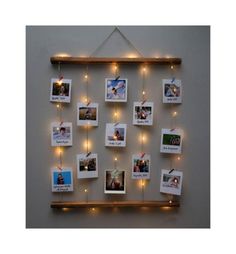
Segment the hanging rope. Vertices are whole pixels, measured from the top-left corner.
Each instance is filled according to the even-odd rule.
[[[115,32],[117,31],[128,44],[130,46],[137,52],[139,56],[144,57],[143,55],[131,42],[120,30],[117,26],[114,29],[105,39],[92,53],[89,57],[92,57],[96,55],[98,51],[102,48]]]

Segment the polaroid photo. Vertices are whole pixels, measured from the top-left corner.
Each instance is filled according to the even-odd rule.
[[[63,168],[60,170],[56,168],[51,171],[52,190],[52,192],[72,192],[73,190],[73,173],[72,169],[68,168]]]
[[[105,146],[121,147],[125,147],[126,145],[126,132],[127,124],[113,123],[107,123],[106,126],[105,142]]]
[[[171,194],[176,195],[181,195],[182,183],[183,177],[183,173],[180,171],[175,170],[170,173],[170,170],[162,169],[161,173],[161,177],[160,192],[163,193]]]
[[[92,154],[78,154],[77,157],[77,177],[78,179],[89,178],[97,178],[98,176],[98,163],[97,154],[90,153]]]
[[[181,80],[179,80],[172,78],[174,79],[164,79],[162,80],[163,90],[163,103],[182,103],[182,89]]]
[[[162,153],[166,153],[181,154],[182,145],[183,133],[181,129],[162,129],[161,134],[161,141],[160,152]]]
[[[117,79],[111,78],[106,78],[105,81],[105,101],[108,102],[126,102],[127,100],[128,82],[128,80],[126,79],[121,78]]]
[[[153,123],[153,115],[154,107],[153,102],[134,102],[133,111],[133,125],[152,125]]]
[[[107,194],[125,194],[126,192],[126,185],[125,172],[124,170],[110,169],[104,171],[104,193]]]
[[[51,125],[51,146],[72,146],[72,123],[70,122],[63,122],[61,123],[57,122],[53,122]]]
[[[150,167],[151,163],[150,159],[150,155],[146,154],[136,154],[132,156],[132,179],[149,179],[150,177]]]
[[[53,102],[59,102],[70,103],[71,99],[71,92],[72,80],[70,79],[63,79],[61,80],[54,78],[52,79],[51,80],[51,84],[50,97],[50,101]]]
[[[88,126],[86,125],[94,126],[98,126],[98,103],[91,103],[88,105],[87,105],[83,103],[77,103],[77,125],[80,126]]]

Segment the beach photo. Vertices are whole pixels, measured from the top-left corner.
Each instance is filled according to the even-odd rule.
[[[91,103],[88,105],[87,105],[83,103],[77,103],[77,125],[80,126],[84,126],[88,125],[93,126],[98,126],[98,103]]]

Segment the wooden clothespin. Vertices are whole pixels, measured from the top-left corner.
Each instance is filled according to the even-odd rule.
[[[174,170],[175,169],[171,169],[169,172],[170,175]]]

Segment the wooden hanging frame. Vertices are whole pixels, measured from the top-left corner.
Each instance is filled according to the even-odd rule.
[[[121,63],[125,64],[125,63],[129,64],[134,63],[153,64],[164,65],[180,65],[183,59],[179,58],[175,58],[167,57],[160,58],[140,57],[136,57],[132,58],[126,57],[83,57],[63,56],[53,56],[50,58],[51,64],[98,64]]]
[[[81,201],[52,201],[51,204],[51,208],[59,208],[57,209],[64,208],[103,208],[122,207],[179,207],[180,205],[179,201],[109,201]]]

